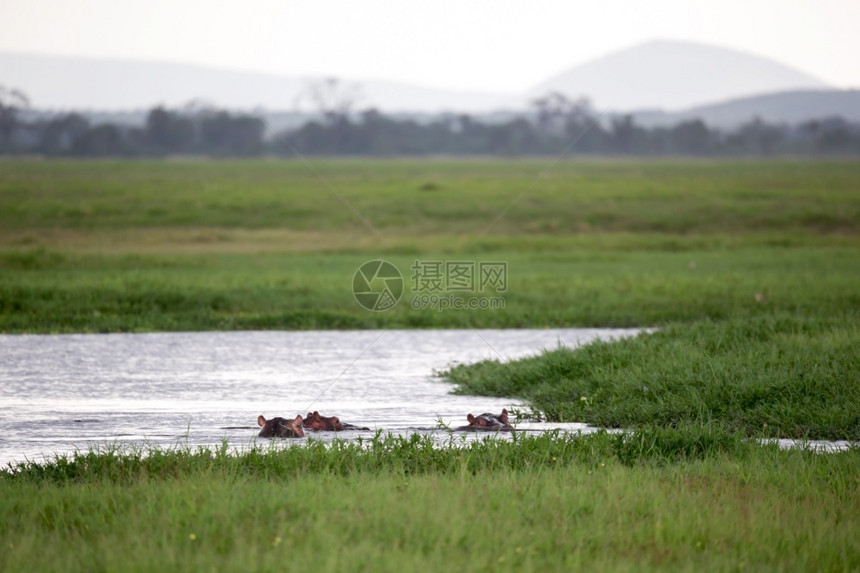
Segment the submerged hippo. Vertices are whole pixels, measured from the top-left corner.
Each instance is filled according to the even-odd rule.
[[[316,431],[331,431],[354,430],[369,430],[369,428],[355,426],[351,424],[341,422],[337,416],[327,417],[320,415],[318,411],[309,412],[303,422],[303,426],[308,429]]]
[[[272,438],[273,437],[292,438],[303,437],[304,433],[302,427],[303,419],[301,415],[297,415],[295,419],[289,420],[281,417],[277,417],[267,420],[264,416],[260,415],[257,421],[262,428],[258,435],[262,437]]]
[[[500,415],[496,415],[489,413],[484,413],[474,417],[470,412],[467,416],[467,420],[469,421],[469,425],[457,428],[457,430],[466,431],[512,431],[513,427],[509,425],[508,418],[508,413],[505,408]]]

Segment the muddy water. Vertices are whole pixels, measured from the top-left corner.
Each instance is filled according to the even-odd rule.
[[[451,386],[432,376],[432,372],[455,362],[469,362],[490,358],[512,359],[560,345],[575,346],[588,341],[634,335],[636,330],[560,329],[552,330],[455,330],[168,333],[87,335],[0,335],[0,465],[107,444],[218,445],[224,440],[241,449],[257,439],[256,416],[293,416],[315,410],[364,427],[397,433],[427,432],[447,441],[450,433],[434,429],[441,421],[454,427],[466,423],[464,416],[518,405],[510,399],[450,395]],[[584,429],[582,424],[539,424],[532,429]],[[350,439],[373,432],[343,432],[338,437]],[[316,438],[331,439],[333,434],[319,433]]]

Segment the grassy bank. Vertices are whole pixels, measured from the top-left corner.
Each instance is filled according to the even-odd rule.
[[[578,349],[561,348],[547,351],[539,356],[505,363],[490,361],[455,367],[440,374],[455,383],[459,393],[501,396],[515,396],[528,400],[541,415],[557,421],[582,421],[606,427],[674,426],[692,424],[714,425],[753,436],[860,440],[860,365],[857,350],[860,340],[860,313],[848,311],[830,315],[778,313],[752,317],[735,317],[719,322],[702,321],[691,324],[675,324],[656,333],[611,343],[597,342]]]
[[[423,439],[378,438],[363,448],[350,443],[279,449],[261,448],[236,457],[217,450],[85,454],[0,475],[1,569],[102,570],[276,569],[291,561],[331,569],[389,571],[422,568],[473,568],[503,571],[564,570],[574,568],[722,570],[756,569],[848,571],[860,567],[860,546],[856,538],[860,501],[856,471],[858,450],[829,455],[756,446],[719,431],[690,430],[683,432],[650,431],[633,438],[603,434],[578,438],[551,437],[520,438],[512,443],[493,441],[440,449]]]
[[[422,327],[652,326],[677,321],[718,320],[733,316],[759,316],[782,312],[835,314],[856,304],[860,270],[855,263],[860,250],[844,247],[774,249],[761,246],[722,250],[605,252],[564,247],[565,238],[560,238],[557,251],[540,253],[500,252],[466,254],[382,255],[400,268],[408,287],[401,304],[388,312],[370,313],[358,305],[350,292],[354,271],[373,255],[260,254],[253,256],[229,255],[87,255],[45,251],[0,253],[0,332],[88,332],[113,331]],[[509,281],[503,309],[462,311],[412,308],[411,302],[418,293],[409,292],[409,270],[415,260],[449,260],[466,256],[476,260],[507,261]]]

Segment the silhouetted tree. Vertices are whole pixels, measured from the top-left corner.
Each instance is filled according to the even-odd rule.
[[[559,92],[552,92],[544,96],[532,99],[530,104],[534,111],[537,129],[544,134],[553,134],[557,135],[563,132],[567,118],[573,104],[565,95]]]
[[[0,150],[9,145],[12,135],[19,126],[19,122],[18,115],[20,110],[28,108],[30,104],[28,96],[22,91],[17,89],[4,87],[0,84]]]
[[[612,146],[611,153],[632,154],[638,154],[647,153],[648,149],[648,135],[647,131],[636,125],[631,115],[626,115],[612,120],[611,139]]]
[[[764,123],[758,116],[748,123],[743,125],[735,132],[729,135],[726,140],[730,151],[744,155],[770,155],[774,153],[778,145],[783,138],[783,133],[778,127]]]
[[[151,110],[147,117],[144,131],[146,143],[151,151],[157,154],[181,153],[190,151],[194,142],[195,136],[194,126],[191,120],[187,117],[159,106]]]
[[[249,156],[261,154],[264,148],[263,137],[265,130],[265,124],[260,118],[249,116],[232,116],[226,112],[219,112],[203,116],[200,120],[200,134],[202,147],[206,152],[218,155],[231,156]]]
[[[671,129],[670,134],[672,143],[671,147],[671,151],[682,154],[699,155],[708,154],[712,149],[714,137],[703,121],[696,119],[678,124]]]
[[[42,125],[38,148],[40,152],[50,155],[60,155],[70,153],[74,143],[86,133],[90,126],[88,120],[79,114],[72,113],[56,117],[46,122]]]
[[[300,100],[309,100],[314,110],[318,112],[328,124],[336,125],[347,121],[355,107],[362,98],[361,85],[354,83],[346,83],[335,77],[331,77],[311,82],[299,97]]]
[[[557,93],[535,101],[535,111],[503,121],[479,120],[467,114],[441,116],[433,120],[396,119],[371,108],[355,114],[345,98],[329,113],[280,135],[268,144],[264,139],[266,123],[257,117],[218,110],[195,101],[176,111],[159,106],[149,111],[143,128],[105,124],[92,125],[83,115],[68,114],[46,119],[22,120],[19,113],[29,102],[21,92],[3,89],[0,96],[0,153],[40,152],[48,155],[111,156],[159,155],[189,153],[222,156],[257,156],[268,152],[292,155],[297,151],[318,155],[525,155],[558,154],[563,150],[577,154],[698,155],[761,155],[811,153],[826,155],[860,154],[860,125],[834,117],[793,126],[769,124],[758,118],[729,133],[711,129],[698,118],[669,127],[642,128],[630,115],[615,117],[606,128],[584,99],[572,101]]]
[[[73,155],[86,156],[119,156],[127,154],[128,151],[122,134],[119,128],[112,124],[101,124],[92,127],[83,132],[73,140],[70,151]]]

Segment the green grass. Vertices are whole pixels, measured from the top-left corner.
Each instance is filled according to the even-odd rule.
[[[857,350],[860,345],[860,313],[853,311],[826,316],[801,316],[784,313],[728,319],[720,322],[700,321],[689,325],[675,324],[656,333],[611,343],[597,342],[578,349],[557,348],[531,358],[504,363],[495,360],[454,367],[440,374],[456,384],[458,393],[522,397],[550,420],[586,422],[605,427],[674,427],[680,425],[716,425],[752,436],[860,440],[860,367]]]
[[[787,311],[832,313],[857,304],[860,203],[860,164],[847,162],[781,161],[601,161],[552,163],[540,160],[457,160],[315,161],[312,169],[300,161],[11,161],[0,163],[0,332],[31,332],[418,327],[641,326]],[[351,297],[352,274],[364,261],[382,257],[396,263],[409,285],[414,260],[506,261],[510,268],[504,311],[418,311],[408,308],[413,292],[391,313],[365,312]]]
[[[1,569],[72,570],[278,569],[287,561],[335,570],[473,569],[503,571],[567,570],[585,567],[620,570],[742,570],[755,569],[848,571],[859,567],[857,450],[829,455],[756,446],[729,434],[688,429],[681,441],[694,446],[685,456],[665,441],[678,439],[658,431],[631,437],[602,434],[583,437],[521,437],[512,443],[488,440],[459,447],[435,448],[427,438],[376,438],[364,445],[311,443],[309,447],[259,448],[235,457],[222,449],[86,453],[0,475]]]
[[[490,229],[490,235],[618,233],[725,234],[775,232],[857,233],[860,164],[855,162],[779,161],[572,161],[557,163],[541,160],[348,160],[314,161],[312,169],[300,161],[7,161],[0,163],[0,228],[5,236],[40,241],[38,230],[61,229],[80,232],[178,228],[273,229],[340,234],[365,233],[365,224],[341,200],[345,199],[379,231],[382,239],[425,238],[443,235],[479,235],[513,202],[517,203]]]
[[[295,564],[328,570],[754,570],[845,571],[860,570],[858,450],[825,455],[758,445],[758,437],[858,438],[860,286],[860,162],[769,161],[504,161],[476,160],[314,161],[314,171],[298,161],[0,161],[0,333],[179,330],[446,327],[661,326],[656,334],[573,350],[554,350],[524,361],[457,366],[448,374],[463,392],[523,397],[549,418],[636,428],[635,434],[550,435],[435,447],[425,438],[376,437],[369,442],[254,449],[236,457],[225,450],[105,450],[0,471],[0,570],[276,570]],[[442,311],[410,309],[409,270],[415,260],[507,261],[509,280],[503,311]],[[361,263],[379,257],[395,262],[407,279],[406,299],[388,313],[365,312],[352,298],[351,278]]]
[[[509,282],[502,310],[442,311],[413,309],[409,270],[415,260],[461,260],[462,254],[381,255],[399,266],[408,284],[403,301],[391,311],[374,314],[356,304],[351,291],[353,274],[362,263],[378,255],[271,253],[252,255],[120,255],[70,254],[54,251],[17,251],[0,254],[0,332],[64,332],[343,328],[618,326],[654,326],[672,322],[764,316],[783,312],[830,315],[858,306],[858,249],[844,247],[794,248],[741,247],[727,250],[603,252],[580,250],[541,253],[499,252],[473,254],[476,261],[507,261]]]

